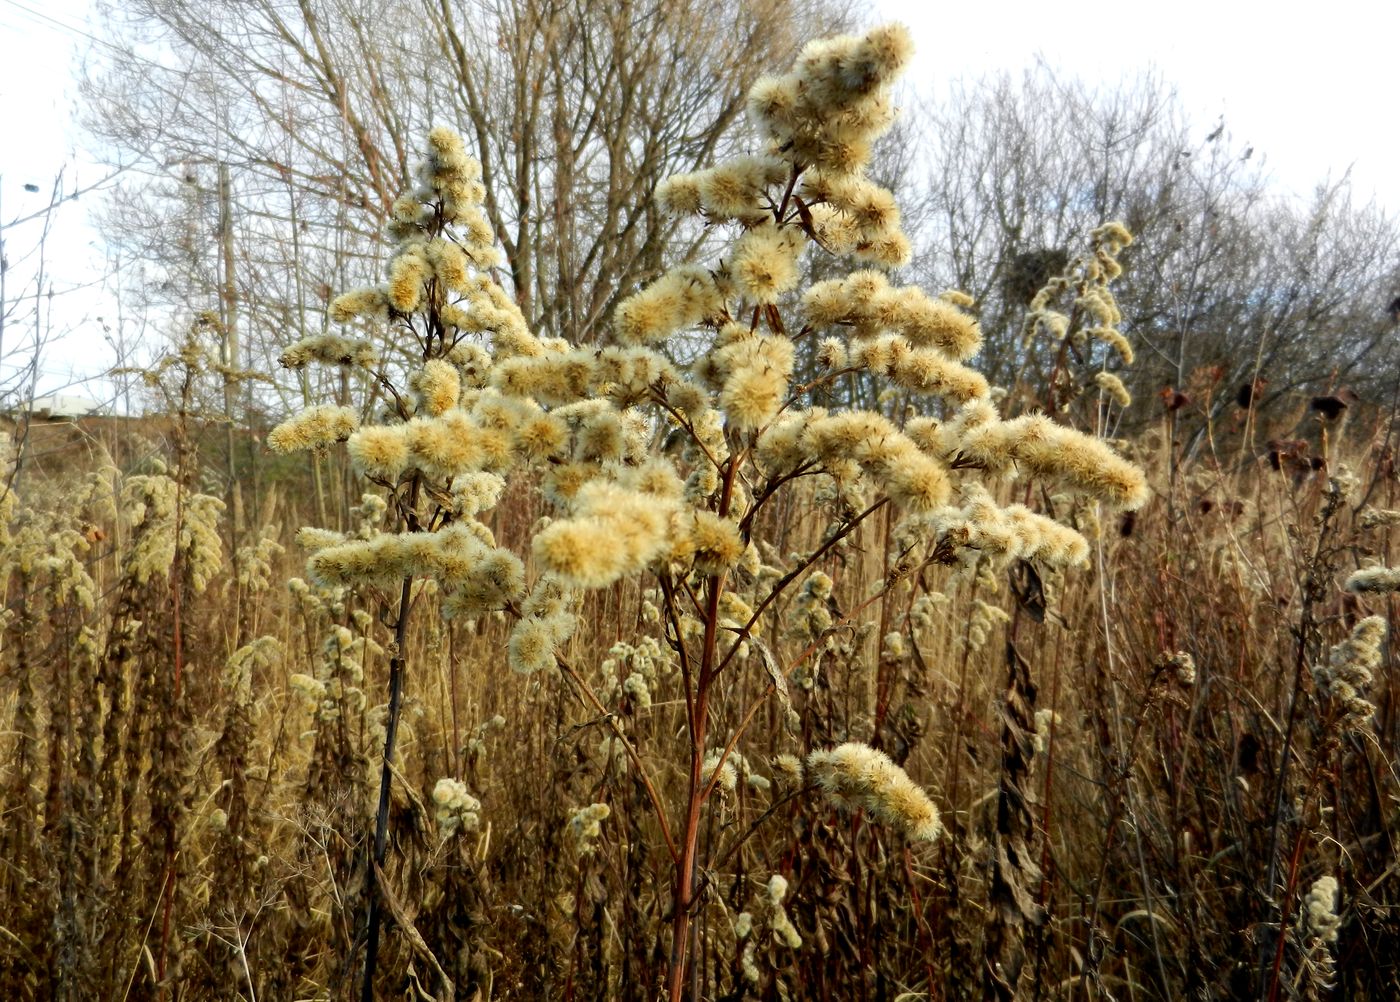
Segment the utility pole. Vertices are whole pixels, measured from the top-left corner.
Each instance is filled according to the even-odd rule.
[[[237,381],[234,374],[239,365],[238,336],[238,303],[235,279],[231,184],[228,164],[220,160],[218,167],[219,229],[221,247],[221,278],[220,317],[223,334],[221,352],[223,368],[223,400],[227,461],[227,481],[226,502],[230,519],[231,553],[236,559],[237,545],[243,530],[242,498],[237,475],[234,420],[234,413]]]

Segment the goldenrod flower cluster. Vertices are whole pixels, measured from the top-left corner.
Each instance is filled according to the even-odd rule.
[[[1367,507],[1361,511],[1357,517],[1357,526],[1362,529],[1370,529],[1400,525],[1400,511]]]
[[[1299,922],[1307,937],[1329,944],[1336,942],[1341,924],[1341,919],[1337,913],[1338,883],[1332,875],[1323,875],[1312,884],[1304,901],[1304,906],[1299,918]]]
[[[263,592],[270,588],[273,569],[272,561],[274,557],[282,553],[285,548],[275,540],[280,528],[272,524],[263,528],[256,542],[239,548],[235,562],[238,573],[238,585],[254,592]]]
[[[183,567],[196,591],[202,591],[223,564],[223,547],[218,523],[225,506],[219,498],[183,490],[176,481],[160,473],[127,477],[121,487],[121,509],[132,529],[123,572],[140,583],[169,574],[178,547],[184,562]]]
[[[436,818],[442,838],[447,838],[459,832],[475,831],[480,825],[481,802],[470,794],[465,784],[453,778],[442,778],[437,781],[432,792]]]
[[[304,338],[287,347],[279,357],[280,364],[286,368],[301,369],[313,361],[328,364],[372,369],[378,364],[379,356],[374,346],[363,340],[327,333],[323,333]]]
[[[1105,346],[1100,369],[1093,377],[1096,387],[1122,409],[1131,405],[1131,397],[1120,377],[1107,369],[1111,359],[1124,366],[1133,365],[1135,353],[1130,343],[1119,329],[1123,318],[1109,284],[1123,273],[1117,256],[1132,242],[1132,236],[1122,222],[1110,221],[1090,232],[1090,251],[1074,257],[1060,274],[1051,277],[1033,298],[1024,320],[1023,335],[1027,345],[1040,333],[1054,342],[1069,341],[1082,351],[1097,341]]]
[[[534,537],[533,552],[540,564],[575,588],[602,588],[624,576],[641,570],[668,550],[671,515],[676,509],[676,499],[595,480],[579,489],[571,518],[554,522]]]
[[[753,771],[751,765],[745,757],[736,750],[731,750],[721,763],[722,749],[715,748],[708,751],[702,763],[702,775],[706,783],[713,781],[718,788],[729,793],[736,793],[741,778],[749,788],[759,792],[766,792],[772,787],[768,779]]]
[[[787,915],[783,902],[788,890],[788,883],[785,877],[773,873],[766,886],[766,913],[767,923],[775,940],[790,949],[800,949],[802,945],[802,937]]]
[[[1103,441],[1056,422],[1044,414],[1029,414],[1005,422],[983,412],[975,405],[969,405],[942,437],[941,448],[950,454],[954,464],[995,472],[1014,469],[1021,474],[1039,477],[1123,510],[1136,510],[1146,502],[1150,494],[1142,470],[1119,456]]]
[[[609,805],[602,803],[594,803],[571,812],[568,824],[569,836],[578,855],[589,855],[596,851],[596,841],[601,835],[601,823],[612,813]]]
[[[1374,566],[1357,570],[1350,575],[1345,584],[1346,590],[1356,593],[1367,594],[1386,594],[1400,591],[1400,568]]]
[[[1089,550],[1087,541],[1075,530],[1019,504],[1001,507],[982,484],[970,482],[962,486],[962,507],[945,506],[923,517],[906,519],[900,527],[900,538],[906,544],[916,539],[938,542],[955,549],[961,560],[982,557],[1035,560],[1049,567],[1069,567],[1086,564]]]
[[[942,830],[938,812],[923,790],[911,781],[906,773],[883,753],[864,744],[852,742],[840,745],[828,751],[816,751],[807,756],[807,775],[822,788],[834,804],[849,810],[863,810],[876,820],[916,840],[935,841]]]
[[[788,611],[787,630],[796,637],[807,641],[819,639],[834,623],[830,608],[833,583],[827,573],[816,571],[807,578]]]
[[[614,701],[624,700],[637,710],[645,710],[651,706],[653,694],[664,674],[668,674],[672,666],[669,656],[654,637],[644,636],[635,645],[621,640],[612,646],[600,666],[604,681],[601,694]]]
[[[330,405],[319,405],[308,408],[273,428],[267,437],[267,444],[274,452],[285,453],[293,451],[324,448],[335,443],[347,441],[359,426],[359,416],[349,407]]]
[[[1331,648],[1327,664],[1313,666],[1313,676],[1319,689],[1339,715],[1339,725],[1343,731],[1360,730],[1369,723],[1376,708],[1363,694],[1373,681],[1373,671],[1381,663],[1380,647],[1386,632],[1386,620],[1379,616],[1371,616],[1358,621],[1347,639]]]

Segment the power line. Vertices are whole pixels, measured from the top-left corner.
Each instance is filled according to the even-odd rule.
[[[185,71],[170,67],[150,59],[74,25],[69,24],[41,11],[32,8],[15,0],[0,0],[9,6],[27,14],[32,18],[47,23],[56,29],[87,40],[111,50],[126,58],[169,73],[180,73]]]

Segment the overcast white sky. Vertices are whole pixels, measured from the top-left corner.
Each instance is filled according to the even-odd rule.
[[[1034,67],[1038,55],[1056,69],[1108,86],[1152,68],[1176,91],[1203,136],[1223,114],[1228,130],[1240,145],[1252,144],[1264,157],[1282,191],[1305,196],[1328,174],[1337,179],[1349,168],[1360,201],[1375,197],[1392,212],[1400,208],[1400,131],[1395,110],[1400,93],[1400,4],[1393,0],[1332,0],[1326,3],[1175,0],[1169,3],[1068,4],[995,1],[949,13],[950,5],[892,0],[875,0],[876,20],[901,20],[912,29],[918,53],[913,73],[924,87],[958,74],[971,76]]]
[[[1018,0],[974,6],[875,0],[869,23],[898,19],[911,26],[919,51],[912,77],[921,89],[958,75],[1019,72],[1042,58],[1057,70],[1108,86],[1153,67],[1174,87],[1202,135],[1223,115],[1234,141],[1255,146],[1281,191],[1306,196],[1318,181],[1351,170],[1358,199],[1374,198],[1392,212],[1400,210],[1400,133],[1396,113],[1400,2],[1260,3],[1178,1],[1172,4],[1068,5]],[[74,64],[92,45],[89,0],[0,0],[0,224],[41,209],[60,169],[69,187],[97,180],[101,171],[82,157],[82,137],[73,117],[78,98]],[[53,313],[61,329],[77,329],[50,346],[43,360],[42,393],[99,373],[109,365],[95,316],[112,312],[100,290],[83,287],[100,274],[103,257],[85,218],[90,196],[64,205],[54,222],[49,267],[58,296]],[[3,231],[11,269],[6,293],[12,298],[29,272],[21,258],[38,237],[35,223]],[[32,313],[6,329],[1,353],[13,356],[32,327]],[[0,356],[0,377],[12,372]]]

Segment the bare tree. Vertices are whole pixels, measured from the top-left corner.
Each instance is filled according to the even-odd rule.
[[[1354,205],[1346,181],[1321,186],[1310,205],[1274,196],[1265,166],[1219,122],[1203,134],[1187,122],[1171,89],[1150,76],[1099,92],[1040,68],[1015,82],[1009,76],[954,84],[944,99],[921,109],[927,125],[931,208],[926,246],[938,249],[920,262],[929,278],[965,289],[977,298],[987,339],[985,368],[1002,384],[1016,383],[1016,374],[1052,364],[1021,343],[1020,312],[1042,282],[1063,265],[1076,238],[1108,218],[1120,218],[1140,237],[1118,297],[1140,357],[1132,378],[1140,414],[1149,414],[1159,389],[1188,390],[1199,417],[1217,419],[1234,404],[1240,386],[1267,378],[1268,390],[1253,403],[1266,406],[1305,387],[1329,390],[1348,382],[1370,394],[1384,389],[1366,371],[1387,347],[1386,293],[1400,264],[1400,230],[1373,206]]]
[[[651,206],[649,191],[662,176],[706,164],[725,147],[748,86],[761,67],[790,59],[799,42],[831,27],[845,16],[841,0],[820,0],[587,2],[572,0],[396,0],[384,5],[352,0],[194,2],[142,0],[108,11],[114,54],[89,80],[93,129],[118,152],[141,148],[152,183],[143,194],[165,204],[190,200],[181,184],[209,191],[217,160],[230,168],[238,246],[235,281],[246,340],[267,362],[275,347],[321,321],[326,275],[351,285],[375,273],[378,261],[353,258],[345,248],[375,246],[395,193],[409,178],[413,137],[438,120],[463,126],[483,160],[489,220],[505,246],[513,289],[535,330],[590,341],[599,337],[614,299],[657,271],[662,251],[678,239],[696,239]],[[162,279],[181,299],[217,300],[208,267],[179,268]],[[148,247],[160,263],[189,254],[152,240]],[[129,217],[108,230],[130,236]]]

